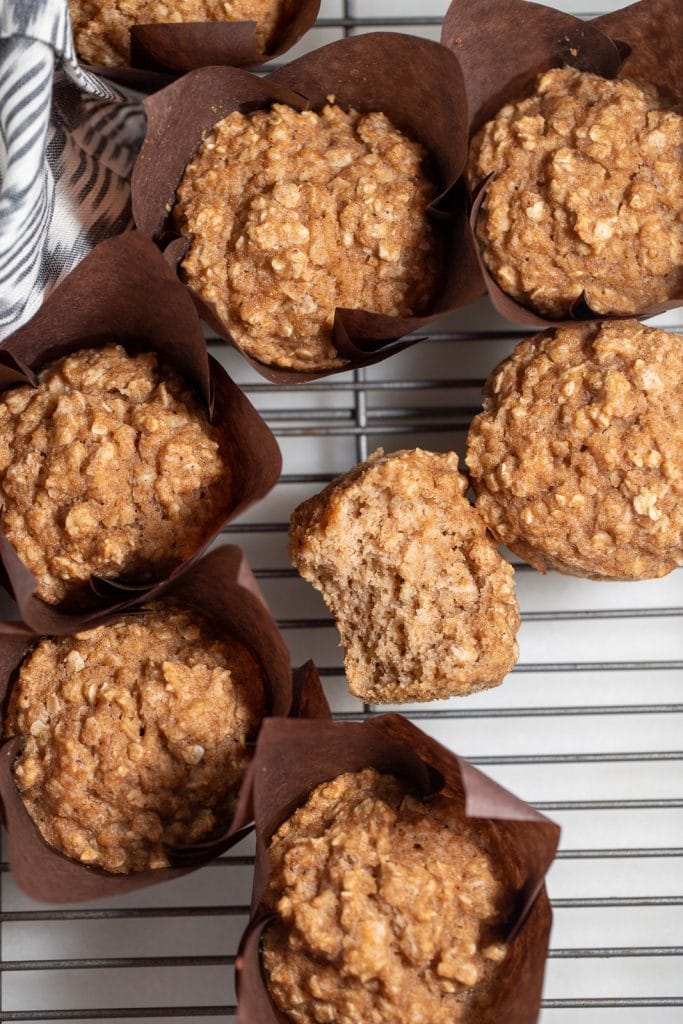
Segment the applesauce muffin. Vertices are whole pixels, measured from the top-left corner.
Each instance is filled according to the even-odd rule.
[[[256,44],[263,52],[267,51],[282,19],[288,16],[292,0],[173,0],[169,3],[158,0],[68,0],[76,50],[80,58],[91,63],[112,67],[127,65],[130,61],[130,30],[134,25],[169,23],[214,22],[233,22],[256,21]]]
[[[548,70],[538,78],[533,95],[505,106],[472,139],[468,172],[473,183],[493,174],[475,229],[486,265],[504,292],[549,319],[561,319],[569,315],[572,304],[583,296],[595,313],[630,315],[680,294],[683,287],[683,116],[668,108],[653,86],[621,79],[612,81],[570,68]]]
[[[487,534],[485,524],[464,495],[469,484],[459,471],[456,453],[438,454],[417,449],[384,455],[381,448],[366,461],[331,483],[325,490],[301,504],[293,513],[289,537],[290,558],[301,575],[319,589],[335,617],[345,655],[345,666],[351,692],[371,704],[431,700],[466,694],[499,684],[516,662],[518,651],[515,635],[520,621],[511,566],[500,556]]]
[[[190,247],[181,267],[186,281],[203,299],[212,303],[242,350],[261,363],[304,371],[329,369],[343,365],[332,340],[335,307],[358,309],[399,316],[419,314],[426,308],[435,288],[437,272],[435,241],[426,208],[437,193],[426,167],[427,151],[397,130],[383,113],[344,112],[331,98],[321,112],[297,111],[281,103],[246,115],[235,111],[215,126],[187,168],[179,185],[173,215],[177,230],[189,237]]]
[[[343,775],[314,789],[307,801],[276,831],[269,848],[270,876],[264,902],[279,916],[263,935],[263,962],[270,992],[277,1007],[295,1024],[333,1021],[337,1024],[451,1024],[469,1019],[468,1010],[481,997],[505,958],[504,925],[507,896],[502,875],[490,853],[483,824],[466,819],[453,801],[440,795],[426,804],[408,793],[396,778],[369,769]]]
[[[484,411],[474,419],[468,439],[467,463],[477,496],[476,508],[494,535],[534,567],[598,579],[636,580],[663,576],[683,563],[683,338],[630,320],[560,328],[526,340],[492,374],[485,388]]]
[[[243,645],[195,612],[178,605],[156,603],[139,613],[70,637],[43,639],[24,660],[11,692],[4,735],[24,737],[25,745],[13,768],[16,782],[28,811],[46,841],[67,856],[117,874],[168,866],[167,847],[197,843],[229,823],[248,760],[247,741],[252,739],[263,714],[264,690],[260,665]]]
[[[162,366],[154,353],[128,354],[119,344],[97,349],[84,349],[48,365],[38,375],[38,387],[18,386],[0,395],[0,526],[24,563],[37,578],[37,595],[48,603],[85,607],[92,599],[89,583],[91,575],[142,582],[161,578],[201,548],[230,504],[231,473],[225,452],[226,443],[209,423],[201,405],[175,371]]]

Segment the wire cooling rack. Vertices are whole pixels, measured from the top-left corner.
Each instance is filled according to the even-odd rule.
[[[402,709],[421,727],[562,824],[562,849],[548,879],[555,915],[541,1024],[680,1024],[683,1019],[683,751],[681,741],[683,662],[683,573],[640,584],[597,583],[538,573],[520,564],[516,582],[523,614],[520,663],[500,688],[468,698]],[[375,367],[303,387],[275,389],[256,376],[237,355],[214,343],[210,346],[270,422],[284,450],[284,476],[269,498],[226,531],[227,539],[244,545],[298,664],[312,656],[320,666],[333,711],[341,718],[374,714],[348,695],[332,623],[319,596],[290,569],[286,552],[287,519],[294,505],[376,448],[421,447],[462,451],[469,421],[479,407],[482,381],[522,334],[498,318],[484,301],[466,313],[443,323],[429,340]],[[17,890],[5,863],[0,877],[1,1021],[157,1022],[234,1021],[233,961],[250,897],[252,849],[248,841],[215,864],[181,880],[126,897],[73,907],[47,906],[32,902]],[[420,0],[418,14],[408,0],[327,0],[319,24],[298,51],[375,27],[402,29],[437,39],[444,0]],[[575,13],[598,14],[618,5],[605,1],[589,12],[578,3],[562,5]],[[670,314],[657,322],[682,332],[683,319]]]

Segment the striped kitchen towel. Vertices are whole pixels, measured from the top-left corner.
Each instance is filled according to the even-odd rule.
[[[79,67],[74,53],[67,0],[0,0],[0,340],[30,318],[50,291],[99,241],[131,227],[129,175],[144,133],[144,115],[139,99]]]

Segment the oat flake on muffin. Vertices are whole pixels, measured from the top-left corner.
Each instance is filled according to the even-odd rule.
[[[46,841],[71,858],[118,873],[165,867],[169,862],[166,844],[180,846],[206,839],[216,827],[227,826],[248,760],[246,741],[252,738],[262,715],[264,692],[260,667],[244,645],[220,632],[198,614],[182,607],[159,603],[114,623],[65,638],[43,639],[22,663],[10,697],[4,735],[25,737],[25,744],[13,770],[26,807]]]
[[[236,111],[215,126],[183,174],[173,215],[177,229],[190,238],[190,247],[181,267],[186,281],[202,298],[214,304],[241,349],[264,364],[304,371],[330,369],[344,365],[333,344],[332,331],[335,307],[355,308],[404,317],[423,312],[434,292],[437,273],[435,240],[426,210],[437,192],[425,169],[426,153],[421,145],[402,134],[383,113],[345,112],[330,99],[321,112],[299,111],[281,104],[246,115]]]
[[[524,341],[492,374],[485,388],[484,411],[473,421],[468,440],[467,463],[477,496],[476,508],[496,537],[532,565],[579,576],[628,580],[661,577],[683,563],[683,339],[629,320],[562,328]]]
[[[408,794],[396,778],[368,769],[343,775],[314,789],[305,804],[278,829],[269,847],[270,875],[265,901],[279,916],[264,934],[263,961],[270,991],[279,1009],[295,1024],[329,1021],[338,1024],[450,1024],[465,1019],[473,998],[481,998],[507,953],[500,939],[507,898],[501,873],[488,850],[483,825],[467,820],[452,800],[439,796],[426,804]]]
[[[506,104],[478,133],[471,143],[469,171],[473,184],[494,173],[475,226],[485,264],[504,292],[550,319],[563,319],[583,293],[591,309],[602,314],[632,314],[680,294],[683,287],[683,117],[667,107],[653,86],[620,79],[613,81],[565,67],[541,74],[531,97]]]
[[[88,585],[91,575],[142,582],[162,578],[201,547],[230,503],[230,469],[221,452],[221,439],[194,395],[175,372],[162,367],[154,353],[128,355],[121,346],[111,345],[98,349],[83,349],[40,370],[38,387],[19,386],[0,395],[0,523],[4,533],[37,580],[36,594],[51,605],[65,601],[83,607],[93,599]]]
[[[265,52],[289,4],[289,0],[68,0],[77,53],[84,61],[111,67],[127,65],[130,61],[130,30],[134,25],[171,23],[256,21],[256,43]]]

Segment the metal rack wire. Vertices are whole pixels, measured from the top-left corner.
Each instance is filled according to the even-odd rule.
[[[549,881],[555,916],[542,1023],[669,1024],[683,1020],[683,753],[680,742],[683,669],[683,573],[643,584],[597,584],[538,573],[518,564],[517,583],[523,615],[520,662],[502,687],[467,699],[402,709],[424,728],[563,824],[563,842]],[[376,714],[347,695],[332,622],[318,597],[288,565],[285,541],[288,515],[294,504],[378,446],[461,450],[469,421],[479,405],[482,380],[521,335],[483,304],[443,325],[429,340],[378,366],[303,387],[275,389],[254,375],[234,353],[211,346],[269,421],[284,448],[284,475],[271,497],[226,531],[229,540],[244,545],[298,663],[312,655],[320,666],[331,705],[339,719]],[[33,904],[16,889],[4,863],[0,876],[0,1021],[192,1021],[207,1017],[226,1022],[235,1016],[232,966],[249,899],[252,856],[248,840],[234,852],[186,879],[128,897],[74,908]],[[346,33],[381,27],[405,29],[437,37],[442,3],[426,0],[421,14],[411,13],[410,0],[385,6],[386,0],[328,0],[309,47]],[[663,322],[682,332],[683,321],[671,315]]]

